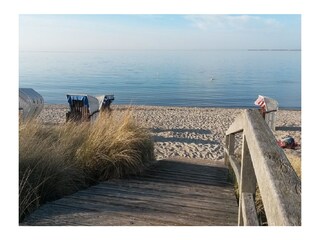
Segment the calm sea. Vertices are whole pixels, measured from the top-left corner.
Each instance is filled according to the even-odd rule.
[[[115,98],[114,104],[134,104],[171,106],[228,107],[254,107],[253,103],[259,95],[268,96],[277,100],[281,108],[301,108],[301,51],[250,51],[246,50],[232,51],[164,51],[146,50],[140,51],[124,50],[110,51],[49,52],[20,52],[20,87],[29,87],[34,89],[42,95],[47,103],[66,103],[66,93],[82,93],[91,95],[114,94]]]

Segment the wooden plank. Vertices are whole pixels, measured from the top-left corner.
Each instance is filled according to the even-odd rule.
[[[189,203],[195,207],[199,206],[203,207],[207,207],[211,209],[218,209],[221,205],[223,208],[228,207],[234,207],[236,204],[233,194],[215,195],[210,197],[208,196],[200,196],[196,194],[189,194],[191,195],[184,194],[174,195],[174,193],[169,194],[165,192],[161,192],[160,194],[144,191],[137,191],[121,190],[117,192],[116,189],[108,189],[102,188],[104,189],[99,189],[95,192],[91,192],[89,193],[85,192],[79,195],[73,197],[92,195],[95,195],[105,197],[112,197],[121,199],[122,198],[127,198],[139,200],[144,201],[162,201],[163,198],[165,198],[164,203],[166,200],[170,200],[170,204],[176,204],[180,205],[182,203],[186,204]],[[139,196],[143,195],[143,197]]]
[[[256,178],[254,170],[252,163],[251,156],[248,147],[247,143],[247,139],[245,135],[243,135],[242,153],[241,158],[241,169],[240,190],[241,192],[254,193],[256,192]]]
[[[230,135],[226,135],[226,144],[224,150],[225,148],[225,152],[226,151],[224,164],[227,166],[229,162],[229,157],[234,154],[235,146],[235,135],[233,134],[228,134]]]
[[[148,205],[148,201],[139,201],[135,199],[127,198],[120,202],[118,198],[101,198],[94,196],[93,197],[87,196],[76,197],[78,198],[67,199],[63,199],[60,201],[58,201],[54,204],[62,204],[66,205],[84,207],[91,210],[95,211],[99,210],[100,212],[109,211],[124,212],[127,214],[134,216],[138,216],[144,213],[153,213],[154,216],[160,213],[168,213],[177,215],[181,214],[190,218],[200,217],[204,220],[214,219],[224,219],[228,216],[236,219],[237,214],[236,211],[232,212],[228,211],[228,209],[217,209],[199,208],[191,207],[187,205],[183,204],[178,205],[176,204],[165,204],[162,202],[156,202],[152,201]]]
[[[247,138],[248,146],[253,161],[253,165],[256,175],[269,225],[301,225],[301,184],[300,180],[293,169],[283,150],[278,147],[276,140],[271,130],[258,112],[251,110],[245,110],[245,116],[244,127]]]
[[[228,150],[229,155],[234,155],[235,147],[235,134],[231,134],[227,136],[229,136],[229,140],[228,143],[229,141]]]
[[[226,132],[226,135],[235,134],[243,131],[244,128],[242,127],[244,126],[243,123],[243,112],[241,112],[235,119],[235,120]]]
[[[229,139],[230,141],[229,135],[225,135],[225,139],[224,143],[225,141],[224,150],[224,163],[227,167],[229,164],[229,149],[228,151],[229,143]]]
[[[165,179],[156,178],[148,177],[144,177],[140,176],[142,177],[138,177],[127,179],[131,183],[136,182],[141,183],[141,180],[144,181],[143,185],[149,185],[160,184],[160,186],[158,187],[165,186],[172,186],[178,188],[190,188],[198,189],[198,191],[206,191],[210,192],[211,190],[222,191],[230,191],[233,186],[230,183],[229,186],[225,184],[205,185],[197,184],[193,184],[189,182],[179,182],[169,181]]]
[[[218,174],[214,176],[203,176],[200,174],[189,174],[181,172],[156,170],[148,170],[147,172],[142,175],[147,175],[162,176],[164,177],[169,176],[181,179],[191,180],[195,180],[196,181],[200,179],[208,183],[212,182],[219,181],[223,180],[223,178],[227,179],[227,178],[226,174]]]
[[[138,182],[134,183],[130,182],[130,184],[122,184],[118,183],[114,184],[110,183],[106,184],[100,184],[91,188],[106,189],[113,189],[117,190],[118,189],[131,191],[144,192],[155,192],[161,194],[166,194],[187,195],[191,195],[194,197],[208,197],[208,198],[220,196],[223,198],[226,196],[230,196],[234,194],[233,188],[223,188],[215,189],[217,188],[200,189],[196,187],[184,187],[168,186],[165,184],[160,185],[152,184],[143,184],[142,182]]]
[[[163,182],[170,183],[174,183],[178,181],[177,185],[184,184],[193,184],[207,186],[215,185],[216,186],[231,186],[232,184],[223,180],[219,181],[218,180],[213,183],[208,183],[208,182],[197,179],[186,179],[178,178],[174,176],[160,176],[162,175],[154,176],[153,174],[149,174],[147,173],[142,176],[136,177],[131,177],[134,179],[141,179],[146,181],[153,180],[151,181],[156,181],[160,180]]]
[[[231,184],[227,181],[216,181],[219,183],[213,182],[212,182],[208,184],[198,184],[197,182],[187,181],[182,181],[178,182],[172,181],[168,181],[168,178],[161,178],[161,176],[151,177],[153,176],[146,176],[142,175],[140,176],[131,176],[130,178],[124,179],[122,179],[126,181],[125,182],[121,181],[110,181],[112,183],[120,184],[124,184],[139,183],[145,185],[158,185],[170,187],[177,188],[177,187],[182,188],[197,188],[200,190],[213,189],[221,191],[230,191],[233,185]],[[109,182],[109,181],[107,182],[100,183],[102,184],[106,183],[108,184]]]
[[[227,178],[225,175],[223,175],[219,178],[217,178],[213,180],[209,180],[203,179],[199,177],[195,177],[186,175],[185,176],[181,175],[176,175],[168,173],[162,173],[156,172],[158,171],[152,172],[147,171],[140,175],[133,175],[128,178],[129,179],[135,178],[146,177],[156,178],[157,176],[162,179],[173,180],[181,180],[181,184],[183,182],[187,182],[202,185],[209,185],[215,183],[219,183],[229,185]]]
[[[244,223],[244,217],[242,210],[243,210],[242,205],[242,201],[244,201],[242,194],[243,192],[255,194],[256,190],[256,179],[255,174],[252,163],[250,154],[247,143],[245,132],[243,134],[242,148],[241,161],[241,170],[239,186],[239,208],[238,221],[238,225],[242,226]]]
[[[228,152],[226,152],[227,155],[228,153],[230,166],[231,166],[234,173],[236,177],[237,182],[239,183],[240,181],[240,174],[241,168],[240,163],[233,157],[235,156],[229,155]]]
[[[79,208],[77,202],[73,205],[54,202],[56,203],[51,204],[49,209],[47,206],[40,208],[44,215],[50,215],[54,208],[54,214],[49,218],[42,218],[41,221],[36,221],[38,220],[34,218],[33,225],[48,226],[62,226],[60,225],[69,226],[88,226],[97,225],[103,226],[112,225],[133,226],[131,225],[139,226],[162,225],[175,225],[182,224],[180,216],[174,218],[173,221],[165,215],[160,213],[154,217],[154,213],[143,213],[137,217],[130,214],[126,214],[125,212],[120,212],[104,209],[103,214],[101,212],[90,210],[83,211]],[[207,223],[206,221],[202,220],[201,222],[202,224]],[[185,221],[185,225],[189,225],[187,221]],[[65,213],[67,210],[68,214]],[[29,218],[29,222],[31,221]]]
[[[187,214],[179,214],[167,212],[141,212],[129,215],[127,209],[123,209],[122,212],[114,211],[110,211],[107,209],[103,209],[102,214],[94,212],[89,213],[80,215],[75,221],[86,225],[95,226],[161,226],[209,226],[213,225],[218,226],[223,226],[234,225],[233,219],[228,216],[218,218],[216,217],[208,218],[204,218],[201,216],[192,216],[192,217]],[[59,221],[59,218],[54,221]],[[89,205],[92,205],[91,201]],[[69,221],[64,221],[67,223]]]
[[[252,193],[248,193],[244,192],[242,194],[242,200],[241,205],[243,216],[243,225],[246,226],[259,226],[259,223],[255,206],[254,198]]]
[[[139,186],[128,185],[126,186],[119,186],[110,184],[103,186],[99,185],[93,188],[93,190],[108,191],[119,191],[132,193],[155,194],[155,195],[181,197],[188,197],[190,196],[198,200],[205,199],[213,199],[211,198],[220,199],[225,199],[228,203],[228,196],[234,196],[234,190],[226,191],[221,191],[214,189],[210,191],[203,192],[203,191],[196,188],[167,188],[164,186],[155,188],[151,186],[143,185],[140,182]],[[234,202],[234,198],[230,201]]]
[[[150,214],[154,216],[169,214],[167,215],[185,216],[187,220],[189,218],[196,219],[201,222],[216,221],[223,221],[230,218],[234,224],[236,217],[236,213],[230,213],[222,211],[197,211],[193,208],[191,208],[184,206],[179,207],[175,206],[170,206],[163,208],[163,206],[158,204],[133,204],[135,200],[126,199],[123,201],[118,201],[120,200],[113,201],[109,199],[98,198],[94,198],[88,202],[86,198],[78,198],[70,200],[65,198],[55,202],[51,205],[56,205],[73,208],[81,208],[85,207],[87,213],[94,212],[100,213],[109,216],[110,213],[114,212],[121,213],[127,216],[143,217],[144,214]]]
[[[180,204],[182,201],[185,205],[189,202],[194,205],[202,207],[203,206],[210,206],[210,208],[215,208],[219,204],[223,203],[224,207],[234,206],[235,200],[232,194],[227,194],[215,196],[206,196],[194,194],[178,194],[173,192],[157,191],[148,191],[144,189],[137,189],[141,191],[136,191],[128,189],[120,188],[122,189],[108,188],[105,187],[101,188],[95,188],[88,192],[80,192],[72,197],[76,197],[84,195],[92,195],[90,196],[96,195],[109,197],[128,198],[146,201],[153,200],[162,201],[162,199],[167,200],[165,199],[170,199],[170,203],[176,203]]]
[[[124,211],[128,214],[135,215],[144,212],[165,213],[183,214],[190,217],[199,216],[205,218],[209,218],[221,216],[221,217],[228,216],[232,216],[236,218],[237,212],[228,209],[218,208],[199,208],[183,204],[168,204],[164,202],[160,201],[144,201],[131,198],[124,199],[124,201],[119,201],[119,198],[115,197],[108,197],[98,196],[94,195],[88,202],[89,196],[73,197],[56,202],[54,204],[66,204],[72,206],[74,203],[74,206],[84,207],[93,211],[101,212],[102,210],[117,211]]]
[[[180,195],[192,195],[195,197],[217,197],[222,198],[227,197],[234,196],[234,190],[231,186],[227,188],[223,187],[215,187],[205,188],[201,187],[201,188],[193,186],[178,186],[172,185],[168,186],[168,184],[162,183],[142,183],[138,181],[131,181],[130,184],[100,184],[92,188],[109,189],[113,189],[111,188],[120,189],[132,189],[132,191],[139,191],[143,192],[144,190],[147,192],[157,192],[160,194],[171,194],[169,193]]]

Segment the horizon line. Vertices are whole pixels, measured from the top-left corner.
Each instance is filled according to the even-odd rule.
[[[238,48],[232,49],[204,49],[150,49],[139,49],[141,48],[134,49],[119,48],[115,49],[87,49],[67,50],[23,50],[19,49],[19,52],[80,52],[101,51],[301,51],[301,49],[297,48],[246,48],[236,49]]]

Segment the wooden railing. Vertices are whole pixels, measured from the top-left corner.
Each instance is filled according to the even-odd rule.
[[[235,120],[226,133],[225,154],[225,163],[232,167],[239,187],[239,206],[238,225],[259,225],[255,203],[256,186],[260,187],[259,188],[267,220],[269,225],[284,226],[301,225],[301,182],[291,165],[282,149],[277,144],[275,137],[260,113],[256,110],[244,110]],[[234,154],[235,148],[235,135],[242,132],[242,142],[241,161],[237,161]]]

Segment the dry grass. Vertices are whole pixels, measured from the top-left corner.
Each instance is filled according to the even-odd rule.
[[[85,139],[76,153],[76,157],[84,170],[88,176],[95,180],[105,180],[111,177],[120,177],[124,175],[141,171],[145,166],[149,163],[150,159],[154,159],[153,150],[153,143],[151,139],[151,136],[147,130],[142,128],[137,128],[137,127],[130,112],[121,116],[109,116],[100,117],[94,124],[86,139]]]
[[[301,156],[299,156],[295,154],[288,152],[286,152],[287,157],[289,161],[291,164],[291,165],[300,179],[301,179]]]
[[[103,116],[98,118],[95,122],[91,124],[87,122],[79,124],[71,122],[63,125],[49,126],[41,124],[35,121],[20,124],[19,135],[19,209],[20,221],[27,215],[45,202],[67,195],[90,185],[110,178],[121,177],[127,174],[140,172],[146,166],[154,159],[153,150],[153,143],[149,132],[135,123],[130,111],[120,116]]]

